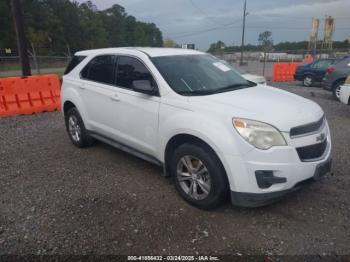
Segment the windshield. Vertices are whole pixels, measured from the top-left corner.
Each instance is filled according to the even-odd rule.
[[[244,70],[244,69],[236,67],[234,67],[235,70],[242,75],[244,74],[248,74],[247,71]]]
[[[203,54],[204,55],[183,55],[158,57],[152,58],[154,64],[172,89],[176,92],[182,95],[207,95],[217,93],[224,92],[255,86],[255,85],[246,80],[233,68],[231,66],[212,56]]]

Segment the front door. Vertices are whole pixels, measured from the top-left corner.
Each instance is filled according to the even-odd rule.
[[[119,112],[116,112],[118,124],[118,129],[122,137],[120,142],[132,147],[137,150],[156,157],[156,150],[158,138],[158,116],[159,112],[160,98],[158,95],[154,96],[148,95],[134,91],[132,84],[134,80],[149,80],[152,84],[156,86],[156,83],[152,75],[142,61],[136,58],[127,56],[121,56],[118,58],[117,69],[117,85],[119,101]]]

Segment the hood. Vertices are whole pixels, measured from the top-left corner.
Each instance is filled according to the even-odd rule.
[[[211,108],[224,114],[229,114],[230,117],[235,117],[251,119],[267,123],[276,127],[283,132],[289,132],[292,127],[294,127],[318,121],[324,114],[320,106],[312,101],[283,90],[277,88],[261,85],[254,87],[248,88],[206,96],[198,96],[190,97],[189,102],[205,109]]]
[[[251,74],[247,73],[249,74],[245,74],[241,75],[247,80],[258,84],[266,84],[266,80],[265,77]]]

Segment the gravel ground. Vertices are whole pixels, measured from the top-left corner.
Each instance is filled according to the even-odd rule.
[[[213,211],[203,211],[190,206],[178,196],[170,179],[161,176],[162,170],[158,167],[101,143],[87,149],[77,149],[68,140],[60,112],[0,119],[0,254],[179,254],[296,254],[339,255],[350,254],[350,201],[349,192],[350,108],[332,100],[330,93],[318,88],[306,88],[292,84],[284,84],[279,87],[317,101],[325,111],[332,131],[334,164],[333,175],[325,178],[273,205],[262,208],[250,209],[233,207],[228,203]]]

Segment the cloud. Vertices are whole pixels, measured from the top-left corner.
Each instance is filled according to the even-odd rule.
[[[156,23],[158,27],[162,30],[164,37],[174,38],[178,43],[194,42],[199,48],[205,50],[211,43],[220,39],[229,44],[235,43],[239,45],[241,34],[243,0],[236,1],[228,0],[221,0],[217,1],[207,0],[192,0],[196,6],[192,5],[190,0],[92,0],[101,9],[105,9],[116,3],[126,8],[127,13],[132,15],[142,21]],[[292,41],[307,40],[312,16],[323,18],[327,15],[333,15],[336,19],[336,31],[334,37],[336,39],[342,40],[350,36],[349,16],[350,4],[350,0],[247,0],[247,8],[250,13],[247,18],[247,25],[246,42],[252,43],[256,43],[258,35],[262,30],[270,30],[272,31],[275,42],[286,41]],[[224,27],[221,25],[235,22],[232,26]],[[345,30],[348,26],[349,30]],[[208,30],[215,28],[215,30]],[[185,34],[189,35],[184,37]]]

